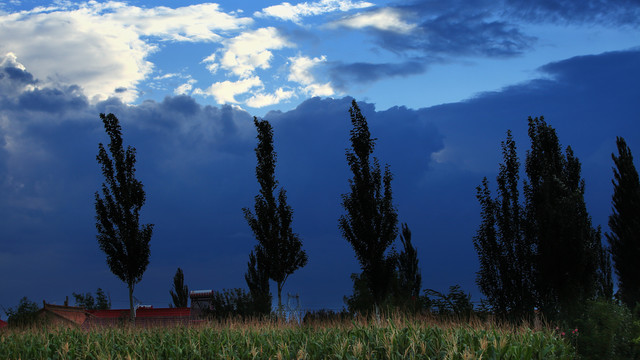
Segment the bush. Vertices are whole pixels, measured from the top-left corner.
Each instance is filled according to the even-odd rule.
[[[39,308],[37,304],[26,297],[21,298],[17,307],[13,308],[6,309],[5,312],[8,317],[8,322],[10,326],[27,326],[35,323],[36,319],[35,315]]]
[[[239,288],[235,288],[233,289],[224,289],[222,292],[218,291],[214,291],[211,300],[209,309],[204,312],[205,317],[212,319],[221,320],[231,318],[245,318],[252,317],[257,315],[255,309],[251,295],[243,289]]]
[[[622,304],[606,300],[588,301],[580,318],[575,321],[577,331],[573,329],[568,331],[577,332],[574,340],[578,353],[582,359],[640,359],[638,346],[633,342],[634,326],[630,310]]]

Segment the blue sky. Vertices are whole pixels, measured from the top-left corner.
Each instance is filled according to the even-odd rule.
[[[583,165],[587,203],[595,224],[606,227],[611,195],[611,154],[615,149],[615,136],[624,136],[633,152],[640,152],[640,30],[640,2],[631,0],[543,1],[369,1],[325,0],[304,2],[148,2],[8,1],[0,6],[0,252],[0,285],[0,306],[14,306],[22,296],[59,303],[72,293],[107,289],[117,307],[127,307],[126,288],[109,271],[95,239],[93,196],[102,181],[95,158],[98,142],[107,142],[98,113],[114,112],[123,124],[125,141],[138,149],[138,176],[148,193],[143,218],[156,225],[151,245],[151,262],[135,294],[143,303],[166,306],[175,268],[182,267],[190,289],[245,287],[243,275],[254,240],[240,209],[252,205],[256,193],[253,115],[272,121],[278,155],[277,174],[294,210],[294,230],[299,233],[309,254],[309,265],[289,278],[284,292],[300,293],[303,307],[341,308],[343,296],[351,293],[350,274],[359,270],[351,249],[339,233],[340,195],[347,191],[348,168],[343,153],[348,144],[350,98],[358,100],[377,139],[376,156],[391,166],[395,199],[400,221],[410,225],[420,256],[424,288],[443,290],[458,283],[477,300],[481,297],[474,283],[477,261],[471,240],[480,221],[475,189],[485,175],[493,181],[500,160],[499,143],[512,128],[523,161],[527,146],[526,117],[542,115],[556,128],[563,146],[571,145]]]

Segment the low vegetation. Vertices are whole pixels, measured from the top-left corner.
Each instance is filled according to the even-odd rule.
[[[196,326],[165,328],[98,328],[89,330],[63,328],[10,330],[0,333],[0,358],[15,359],[210,359],[407,359],[415,358],[446,359],[574,359],[574,350],[570,343],[553,331],[542,329],[533,330],[528,327],[500,327],[485,323],[439,323],[430,318],[413,318],[393,317],[379,322],[365,321],[318,322],[300,326],[285,323],[240,321],[210,322]]]

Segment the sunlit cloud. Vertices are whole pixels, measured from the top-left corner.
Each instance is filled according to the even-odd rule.
[[[255,12],[253,16],[260,17],[273,17],[287,21],[291,21],[297,24],[301,23],[303,17],[320,15],[326,13],[337,11],[348,11],[354,9],[360,9],[374,6],[374,4],[366,1],[353,2],[349,0],[323,0],[315,2],[305,2],[294,5],[287,2],[267,7],[259,12]]]
[[[277,104],[283,101],[291,98],[295,95],[294,91],[290,90],[285,90],[282,88],[278,88],[273,94],[269,94],[261,93],[257,94],[250,98],[245,102],[249,107],[259,108],[263,107]]]
[[[330,27],[346,27],[356,29],[373,28],[378,30],[404,34],[410,32],[415,29],[418,25],[405,21],[403,15],[399,10],[392,8],[382,8],[377,10],[358,14],[341,19],[330,23]]]
[[[330,83],[320,84],[316,83],[316,79],[312,72],[312,69],[319,64],[326,62],[326,56],[312,58],[298,55],[300,56],[288,58],[291,63],[290,68],[290,73],[288,77],[288,81],[296,82],[303,85],[302,90],[305,94],[312,96],[330,96],[336,93],[335,92]]]
[[[194,84],[198,81],[194,79],[190,79],[185,83],[181,84],[181,85],[174,89],[174,94],[177,95],[186,95],[190,94]]]
[[[221,50],[220,67],[230,72],[234,75],[242,78],[246,78],[252,76],[256,69],[266,69],[270,67],[270,62],[273,56],[271,50],[278,50],[287,47],[295,46],[287,40],[276,28],[270,27],[245,32],[236,37],[224,42],[224,49]],[[215,57],[211,59],[215,62]]]
[[[114,96],[126,102],[133,102],[138,96],[137,86],[153,72],[154,66],[147,58],[159,48],[149,38],[164,41],[212,42],[223,40],[217,31],[229,31],[241,29],[254,21],[249,18],[240,18],[221,12],[218,4],[203,4],[183,7],[175,9],[160,7],[146,9],[128,5],[122,2],[90,2],[73,5],[65,4],[12,13],[0,14],[0,53],[13,52],[36,78],[40,79],[44,84],[78,84],[93,103]],[[115,89],[129,89],[123,92]]]
[[[238,102],[235,97],[238,95],[246,93],[252,89],[257,87],[261,88],[263,84],[259,77],[253,76],[254,77],[245,78],[238,81],[228,81],[217,82],[213,84],[205,90],[200,89],[196,89],[192,92],[196,95],[212,96],[218,104],[237,104]]]

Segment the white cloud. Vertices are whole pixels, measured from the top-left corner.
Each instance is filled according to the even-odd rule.
[[[325,62],[327,61],[325,56],[313,58],[302,56],[290,57],[288,61],[291,61],[290,72],[287,80],[305,85],[302,89],[303,92],[311,96],[329,96],[335,93],[330,83],[320,84],[316,83],[316,79],[311,70],[318,64]]]
[[[329,81],[328,83],[322,84],[312,84],[307,86],[303,88],[303,91],[307,94],[311,96],[330,96],[335,94],[335,92]]]
[[[253,16],[260,17],[275,17],[284,20],[292,21],[297,24],[301,23],[303,17],[312,16],[335,11],[348,11],[352,9],[360,9],[374,6],[374,4],[366,1],[353,2],[349,0],[322,0],[315,2],[306,2],[293,5],[287,2],[277,5],[270,6],[264,9],[260,12],[255,12]]]
[[[193,83],[194,84],[198,81],[194,79],[189,79],[187,82],[179,86],[175,89],[174,90],[174,94],[177,95],[186,95],[190,93],[193,87]]]
[[[342,26],[357,29],[369,27],[384,31],[400,33],[407,33],[415,29],[417,25],[405,21],[402,17],[402,13],[395,9],[385,8],[374,11],[363,13],[348,17],[332,22],[330,26],[335,27]]]
[[[203,59],[201,63],[207,64],[206,67],[212,74],[216,73],[219,67],[219,65],[216,61],[216,57],[215,53],[207,57],[208,58]]]
[[[127,6],[122,3],[109,2],[105,7],[117,10],[112,13],[108,13],[103,16],[116,22],[135,27],[137,33],[147,36],[157,36],[165,40],[182,41],[219,41],[223,38],[213,31],[219,30],[226,31],[239,29],[251,24],[253,20],[249,18],[240,18],[221,12],[218,4],[211,3],[199,4],[174,9],[162,6],[148,9],[131,6]]]
[[[275,93],[271,94],[267,94],[261,93],[254,96],[248,99],[245,103],[250,107],[259,108],[280,103],[281,101],[289,99],[295,95],[294,91],[285,90],[282,88],[278,88]]]
[[[291,60],[290,73],[287,80],[297,82],[306,85],[313,83],[315,79],[311,72],[311,68],[322,62],[326,62],[326,56],[312,58],[304,56],[298,56],[294,57],[289,57],[290,62]]]
[[[273,55],[270,50],[276,50],[288,47],[293,47],[293,45],[273,27],[267,27],[245,32],[236,37],[224,42],[224,47],[220,61],[220,67],[242,78],[247,78],[253,75],[256,68],[266,69],[270,67],[270,61]]]
[[[0,13],[0,53],[13,52],[35,77],[41,80],[43,85],[56,84],[78,84],[91,101],[101,100],[114,95],[126,102],[133,102],[138,97],[137,85],[151,74],[154,65],[146,59],[158,48],[148,39],[179,41],[221,41],[221,36],[214,31],[227,31],[239,29],[253,22],[248,18],[239,18],[221,12],[217,4],[202,4],[172,9],[164,7],[140,8],[121,2],[110,2],[100,3],[92,1],[75,5],[61,3],[54,7],[40,8],[14,13]],[[131,89],[125,92],[115,92],[120,88]]]
[[[259,77],[255,76],[243,79],[235,82],[229,81],[217,82],[213,84],[208,88],[204,90],[199,89],[195,89],[193,93],[199,95],[212,96],[218,104],[237,104],[238,102],[235,98],[235,96],[249,92],[252,89],[257,87],[262,88],[263,84]]]

